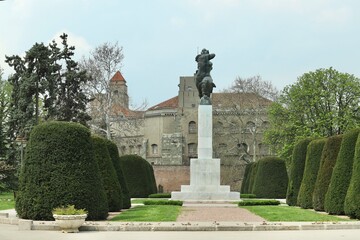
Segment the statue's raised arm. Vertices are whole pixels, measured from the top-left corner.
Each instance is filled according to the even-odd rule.
[[[196,84],[199,94],[199,98],[200,96],[201,100],[200,104],[206,104],[210,105],[211,104],[210,97],[211,92],[212,94],[213,87],[216,87],[211,77],[210,72],[212,69],[212,63],[210,60],[214,58],[216,54],[210,54],[208,50],[203,48],[202,52],[195,57],[195,61],[197,62],[197,68],[198,68],[195,74]]]

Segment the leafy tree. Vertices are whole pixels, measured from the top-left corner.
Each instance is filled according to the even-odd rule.
[[[10,56],[6,56],[6,61],[16,72],[8,79],[13,88],[10,109],[11,109],[9,122],[10,126],[10,135],[14,138],[18,137],[27,138],[32,127],[37,124],[43,119],[47,119],[80,122],[83,124],[91,118],[86,113],[86,105],[89,101],[81,90],[82,86],[87,80],[86,72],[80,71],[77,63],[70,58],[74,55],[75,47],[68,47],[67,40],[68,35],[64,33],[60,37],[62,40],[62,49],[58,48],[54,41],[46,47],[43,43],[35,43],[31,49],[27,51],[24,58],[17,55]]]
[[[266,133],[266,141],[276,145],[278,153],[288,159],[291,154],[290,150],[297,139],[307,137],[327,137],[338,134],[341,134],[348,130],[355,128],[360,122],[359,114],[360,88],[360,80],[353,75],[339,72],[332,68],[327,69],[319,69],[313,72],[308,72],[299,77],[296,83],[285,87],[280,96],[276,104],[273,104],[269,112],[270,128]]]
[[[122,65],[122,62],[124,57],[123,52],[123,48],[119,46],[117,42],[115,44],[105,43],[95,48],[95,50],[91,52],[91,56],[88,58],[83,58],[81,64],[81,68],[86,70],[91,76],[91,81],[87,85],[87,90],[91,97],[98,101],[97,108],[97,112],[101,114],[100,118],[102,119],[103,125],[97,127],[101,129],[103,133],[105,133],[107,139],[111,139],[110,118],[111,113],[112,109],[113,99],[112,92],[110,88],[110,79],[114,73],[120,69]]]

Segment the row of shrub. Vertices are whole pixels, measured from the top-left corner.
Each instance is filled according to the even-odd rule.
[[[295,146],[293,152],[292,163],[289,174],[290,176],[289,185],[287,193],[287,203],[290,205],[296,205],[305,208],[312,208],[318,211],[325,211],[331,214],[345,214],[353,218],[360,218],[360,147],[359,128],[342,135],[333,136],[326,139],[320,139],[312,140],[306,139],[298,142]]]
[[[61,206],[72,205],[80,209],[86,209],[89,220],[104,220],[108,215],[108,211],[118,211],[131,206],[130,199],[133,189],[139,189],[128,175],[136,175],[140,180],[137,185],[151,185],[151,190],[146,191],[147,195],[156,192],[156,185],[151,166],[143,163],[135,164],[130,168],[125,167],[131,162],[130,157],[120,158],[116,145],[111,141],[95,136],[91,136],[89,129],[77,123],[61,122],[49,122],[36,126],[32,131],[27,146],[24,160],[21,169],[19,179],[19,189],[17,194],[15,207],[19,217],[26,219],[43,220],[52,220],[52,209]],[[152,176],[143,177],[144,171],[139,171],[147,165],[147,172],[152,172]],[[141,162],[147,162],[143,158]]]
[[[285,161],[279,158],[275,157],[267,157],[259,160],[259,161],[250,163],[246,166],[243,183],[241,188],[241,192],[247,194],[254,194],[258,198],[285,198],[287,189],[288,182],[288,178],[286,170]]]

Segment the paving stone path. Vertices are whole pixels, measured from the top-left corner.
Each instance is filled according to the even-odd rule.
[[[245,209],[240,208],[236,204],[226,203],[228,204],[214,203],[192,203],[184,202],[181,214],[177,217],[177,222],[185,222],[189,221],[200,222],[253,222],[262,222],[266,220],[252,213]]]

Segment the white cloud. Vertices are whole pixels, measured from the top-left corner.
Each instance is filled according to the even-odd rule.
[[[324,25],[335,25],[340,26],[338,25],[343,25],[349,22],[353,15],[353,10],[348,7],[342,6],[344,7],[329,9],[325,9],[318,14],[316,18],[317,23]]]

